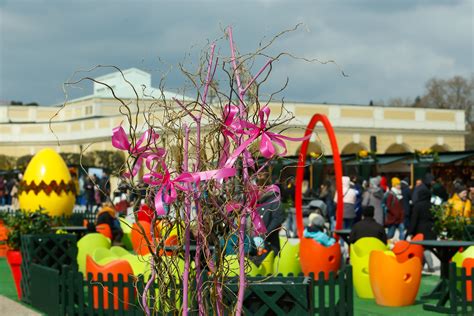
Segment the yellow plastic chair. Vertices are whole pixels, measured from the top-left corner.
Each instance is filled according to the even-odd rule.
[[[151,273],[150,264],[150,260],[151,254],[143,255],[145,256],[140,256],[133,254],[128,254],[121,257],[120,258],[120,259],[128,261],[133,270],[133,274],[136,276],[141,275],[139,274],[144,275],[147,280],[148,278]]]
[[[99,264],[104,265],[114,260],[119,259],[119,257],[113,252],[109,249],[108,248],[100,247],[101,248],[96,248],[93,252],[91,256],[94,262],[98,263]]]
[[[468,258],[474,258],[474,246],[470,246],[462,252],[460,252],[458,251],[452,258],[452,262],[455,262],[458,269],[462,268],[464,260]]]
[[[86,256],[92,254],[96,248],[107,248],[107,249],[111,247],[111,240],[99,233],[90,233],[81,238],[77,243],[78,251],[77,259],[78,267],[79,271],[85,274],[86,270]]]
[[[470,246],[463,251],[459,251],[452,257],[451,261],[455,263],[456,265],[456,272],[457,276],[461,276],[461,268],[462,270],[464,260],[470,258],[474,258],[474,246]],[[458,281],[460,282],[457,282],[457,287],[460,291],[461,290],[462,282]]]
[[[273,270],[275,258],[275,253],[272,251],[271,250],[262,262],[260,266],[262,270],[262,274],[265,275],[273,274],[274,272],[274,268]]]
[[[370,284],[374,294],[375,298],[377,304],[383,306],[398,307],[412,305],[414,304],[421,282],[422,263],[419,257],[415,256],[401,263],[397,258],[392,251],[376,251],[371,251],[369,262],[369,268]]]
[[[369,275],[369,263],[370,253],[375,250],[385,251],[388,250],[388,246],[379,240],[379,239],[371,237],[365,237],[360,239],[355,243],[350,246],[350,258],[353,269],[353,279],[354,287],[358,296],[358,297],[367,299],[374,298],[374,295],[371,287]]]
[[[231,277],[234,276],[239,276],[240,274],[239,259],[237,255],[226,255],[223,263],[226,268],[227,271],[228,268],[228,273],[227,275]],[[247,258],[245,258],[245,269],[246,275],[251,276],[263,275],[265,274],[265,270],[262,265],[261,267],[255,265],[252,261]]]
[[[280,256],[277,256],[274,260],[273,270],[274,274],[282,274],[284,277],[291,273],[294,275],[299,275],[302,271],[299,258],[299,254],[300,246],[299,239],[290,240],[284,237],[280,237],[280,246],[281,244]]]
[[[119,246],[112,246],[110,249],[110,251],[116,255],[118,257],[126,256],[127,255],[131,253],[124,248]]]
[[[131,228],[133,224],[128,222],[125,218],[119,218],[120,222],[120,226],[123,232],[123,236],[121,241],[126,249],[129,250],[133,250],[133,248],[131,240],[131,236],[132,228]]]

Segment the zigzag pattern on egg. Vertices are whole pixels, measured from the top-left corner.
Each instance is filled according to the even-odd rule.
[[[76,188],[74,183],[72,180],[67,183],[65,183],[63,179],[59,184],[54,180],[51,181],[49,185],[42,181],[37,185],[34,180],[27,184],[24,180],[20,182],[18,192],[19,190],[19,194],[24,193],[28,194],[32,190],[37,196],[39,192],[43,192],[49,196],[53,192],[59,195],[63,192],[67,194],[72,193],[76,196]]]

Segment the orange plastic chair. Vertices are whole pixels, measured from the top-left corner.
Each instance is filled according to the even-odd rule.
[[[370,282],[376,301],[378,305],[395,307],[412,305],[415,301],[419,288],[421,280],[422,264],[421,260],[417,257],[413,257],[404,262],[399,262],[393,255],[387,254],[383,251],[376,250],[371,252],[369,262],[369,274]]]
[[[164,244],[165,244],[166,247],[178,246],[179,244],[179,240],[177,235],[174,235],[170,236],[166,239]],[[176,254],[176,251],[167,251],[164,253],[168,256],[172,256]],[[162,254],[162,252],[159,253]]]
[[[308,275],[312,272],[316,281],[319,277],[319,272],[324,272],[324,278],[327,280],[331,271],[337,272],[340,267],[341,259],[341,251],[339,243],[336,243],[329,247],[325,247],[313,239],[307,238],[300,238],[300,261],[302,270],[305,275]]]
[[[96,226],[96,230],[99,234],[100,233],[111,240],[112,240],[112,233],[111,229],[109,225],[104,223],[105,224],[100,224]]]
[[[140,228],[137,223],[134,223],[132,227],[131,236],[131,243],[132,241],[133,250],[139,255],[145,255],[149,253],[150,253],[147,243],[144,237]],[[146,237],[150,242],[151,240],[151,225],[149,222],[145,221],[139,221],[139,224],[143,227]]]
[[[108,274],[112,274],[112,280],[116,282],[118,281],[118,275],[122,275],[125,282],[129,280],[129,275],[133,275],[133,271],[129,262],[125,260],[119,259],[111,261],[104,265],[101,265],[93,260],[91,256],[87,254],[86,261],[86,273],[92,273],[92,280],[97,282],[99,273],[102,273],[102,281],[106,282],[110,279]],[[114,309],[119,310],[119,290],[117,286],[112,289],[104,285],[100,284],[93,288],[93,292],[94,308],[96,309],[100,308],[107,309],[109,306],[109,292],[113,292],[114,302]],[[129,292],[127,288],[123,288],[123,299],[121,303],[124,309],[128,311]],[[102,290],[103,294],[103,306],[99,306],[99,286]]]
[[[402,240],[397,242],[392,250],[396,256],[397,260],[400,262],[404,262],[413,257],[418,257],[423,263],[423,255],[424,247],[420,245],[413,245],[406,241]],[[412,240],[415,241],[423,240],[424,238],[423,234],[416,234]]]
[[[472,270],[473,268],[474,270],[474,258],[466,258],[463,262],[463,268],[467,269],[466,270],[466,276],[471,276]],[[470,281],[466,281],[466,297],[467,301],[472,301],[472,293],[473,295],[472,282]]]

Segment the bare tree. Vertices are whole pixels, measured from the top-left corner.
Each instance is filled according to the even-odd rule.
[[[429,80],[426,85],[426,92],[419,103],[419,107],[425,107],[447,109],[459,109],[465,111],[466,123],[466,127],[469,132],[466,136],[466,149],[474,149],[474,137],[473,133],[474,127],[474,75],[472,74],[470,79],[459,76],[455,76],[447,80],[434,78]]]

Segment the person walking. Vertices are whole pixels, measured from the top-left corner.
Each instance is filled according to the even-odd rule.
[[[380,177],[374,177],[369,179],[369,183],[370,181],[369,187],[366,192],[365,191],[363,195],[362,206],[364,207],[371,206],[374,208],[374,212],[373,219],[379,224],[383,226],[384,224],[384,214],[382,205],[382,201],[384,196],[384,192],[380,186]]]
[[[401,189],[403,200],[402,198],[402,203],[404,211],[404,225],[406,229],[408,229],[411,215],[412,203],[411,198],[412,200],[412,195],[411,190],[409,186],[408,179],[406,178],[401,181]]]
[[[95,204],[94,184],[91,178],[89,177],[86,179],[85,188],[86,208],[87,212],[92,212]]]
[[[332,188],[332,184],[330,180],[326,180],[321,184],[320,188],[320,192],[319,196],[321,200],[325,203],[327,208],[327,212],[330,224],[330,227],[331,231],[334,227],[335,223],[335,204],[333,198],[334,200],[334,191]]]
[[[426,187],[422,187],[418,192],[417,202],[414,204],[412,212],[410,221],[410,225],[408,228],[407,235],[414,236],[419,233],[423,234],[423,240],[436,240],[437,238],[436,234],[433,230],[434,224],[434,219],[433,215],[431,211],[431,191]],[[424,260],[428,267],[428,272],[434,272],[433,262],[430,251],[426,250],[424,252]]]
[[[356,196],[357,192],[352,188],[350,186],[350,178],[346,176],[343,176],[342,179],[343,193],[342,191],[343,197],[343,229],[349,229],[352,227],[354,220],[356,216],[355,210]],[[334,197],[334,202],[337,203],[337,192]]]
[[[405,236],[404,218],[404,214],[402,202],[403,197],[401,190],[400,178],[394,177],[391,181],[392,187],[389,192],[386,201],[387,217],[385,221],[385,224],[388,228],[387,238],[392,239],[394,236],[397,229],[399,233],[399,240],[403,240]]]

